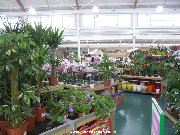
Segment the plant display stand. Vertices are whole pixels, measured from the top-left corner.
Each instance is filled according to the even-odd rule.
[[[76,120],[75,119],[74,126],[74,131],[76,132],[78,128],[82,126],[95,120],[99,118],[100,117],[95,116],[95,113],[91,113],[91,114],[85,116]],[[114,109],[112,109],[109,111],[110,115],[110,121],[109,119],[110,123],[110,132],[109,130],[110,134],[110,135],[114,135],[115,132],[114,127]],[[87,130],[86,128],[84,131]],[[92,134],[87,134],[90,135]]]
[[[163,93],[163,79],[160,77],[152,77],[138,76],[124,75],[122,75],[122,78],[128,81],[128,82],[132,80],[133,79],[135,79],[139,81],[139,82],[142,81],[158,81],[160,84],[160,93],[159,94]],[[123,90],[125,91],[132,92],[143,93],[156,94],[156,92],[151,92],[137,91]]]
[[[65,88],[64,87],[63,85],[57,85],[55,86],[51,86],[45,87],[41,89],[41,93],[51,92],[56,91],[61,91]]]
[[[65,135],[69,134],[70,130],[70,124],[66,123],[63,124],[62,122],[62,124],[60,123],[49,125],[48,126],[48,122],[40,122],[42,123],[38,123],[36,126],[35,130],[32,130],[34,131],[28,133],[27,135]],[[46,121],[48,121],[47,119]]]

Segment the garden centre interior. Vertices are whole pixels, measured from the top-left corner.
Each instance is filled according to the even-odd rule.
[[[0,112],[0,135],[106,135],[180,135],[180,0],[0,0]]]

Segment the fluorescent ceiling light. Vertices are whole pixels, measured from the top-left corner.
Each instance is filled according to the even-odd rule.
[[[98,13],[99,11],[98,6],[93,6],[92,11],[94,13]]]
[[[29,10],[29,15],[35,15],[36,14],[36,10],[35,9],[31,7]]]
[[[164,9],[163,6],[159,5],[158,7],[157,5],[156,12],[159,13],[163,12]]]

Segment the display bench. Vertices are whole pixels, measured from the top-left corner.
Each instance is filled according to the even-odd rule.
[[[93,121],[99,119],[99,117],[95,115],[94,111],[93,113],[92,113],[81,118],[76,119],[74,123],[74,131],[72,131],[72,133],[76,133],[74,132],[79,133],[76,135],[80,135],[79,131],[80,132],[79,130],[78,132],[78,128],[79,128],[84,125]],[[115,118],[114,114],[115,108],[114,109],[110,109],[109,111],[110,115],[110,118],[105,120],[107,121],[106,122],[109,126],[109,128],[106,127],[107,132],[111,135],[114,135],[115,131],[114,118]],[[103,123],[104,125],[105,121],[101,121],[101,122],[94,124],[90,127],[86,128],[83,130],[81,130],[81,133],[85,133],[82,135],[92,135],[88,133],[92,132],[90,131],[93,130],[97,132],[99,132],[99,130],[103,130],[99,128],[100,124]],[[105,130],[105,127],[103,127],[104,128]],[[104,135],[106,135],[105,133]],[[83,132],[84,131],[86,132]]]
[[[65,88],[64,87],[63,85],[58,85],[54,86],[49,86],[41,88],[41,93],[51,92],[56,91],[61,91]]]
[[[40,134],[38,135],[69,135],[70,131],[70,124],[66,123],[61,126],[59,126],[47,131]]]
[[[160,77],[153,77],[139,76],[124,75],[121,76],[121,77],[129,82],[130,81],[134,80],[138,80],[139,82],[142,81],[147,81],[151,82],[152,81],[160,83],[160,87],[159,90],[160,88],[160,93],[158,94],[162,94],[163,90],[163,79]],[[132,92],[141,93],[145,93],[156,94],[156,92],[149,92],[141,91],[137,91],[123,90],[125,91]]]
[[[40,134],[41,135],[88,135],[84,133],[98,132],[103,130],[103,132],[105,128],[107,130],[105,131],[111,135],[114,135],[115,131],[114,119],[114,115],[115,107],[114,109],[110,109],[108,113],[110,113],[110,116],[107,117],[105,121],[102,120],[97,123],[93,123],[98,119],[100,119],[100,117],[95,115],[95,113],[94,112],[84,116],[80,118],[74,119],[76,120],[71,120],[66,118],[62,121],[63,125],[58,126],[52,129],[46,131]],[[78,129],[83,126],[88,125],[91,124],[92,126],[85,128],[81,130]],[[103,123],[103,124],[107,123],[107,125],[106,127],[102,126],[98,130],[99,125]],[[51,119],[51,117],[47,115],[48,119]],[[92,134],[87,134],[90,135],[94,135]],[[34,134],[30,134],[28,135],[32,135]],[[97,124],[97,128],[96,126]]]

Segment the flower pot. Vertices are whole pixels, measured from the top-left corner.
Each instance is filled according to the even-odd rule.
[[[118,87],[118,89],[122,89],[122,84],[119,84]]]
[[[9,123],[7,120],[0,120],[0,123],[1,135],[7,135],[6,127],[10,124]]]
[[[35,126],[35,115],[33,115],[26,118],[27,125],[27,129],[25,130],[28,132],[32,132],[30,131],[34,130]]]
[[[90,88],[94,88],[94,83],[91,83],[90,86]]]
[[[113,78],[111,78],[111,84],[114,85],[115,81],[115,79]]]
[[[91,113],[96,111],[94,107],[93,107],[90,112],[91,112]]]
[[[111,84],[111,80],[110,79],[108,80],[104,80],[104,85],[105,87],[109,87]]]
[[[126,90],[127,84],[125,83],[123,84],[122,85],[122,89],[125,90]]]
[[[80,112],[78,112],[78,116],[79,118],[84,116],[84,113]]]
[[[26,131],[26,126],[27,128],[26,124],[21,125],[20,127],[14,128],[7,127],[6,130],[8,135],[24,135]]]
[[[140,86],[142,87],[142,91],[145,92],[147,92],[147,87],[145,86]]]
[[[36,122],[43,121],[46,119],[46,113],[45,115],[46,109],[47,108],[39,107],[37,108],[36,109]]]
[[[141,85],[137,85],[137,91],[141,91]]]
[[[179,112],[175,110],[172,112],[172,116],[176,119],[179,119]]]
[[[133,85],[131,84],[127,84],[127,90],[132,90],[133,89]]]
[[[153,92],[153,86],[154,85],[150,84],[146,87],[148,88],[148,92],[151,93]]]
[[[137,89],[137,85],[135,84],[133,84],[133,91],[136,91]]]
[[[57,77],[51,76],[47,79],[49,80],[49,85],[52,86],[58,85],[58,80],[57,82],[58,78]]]

